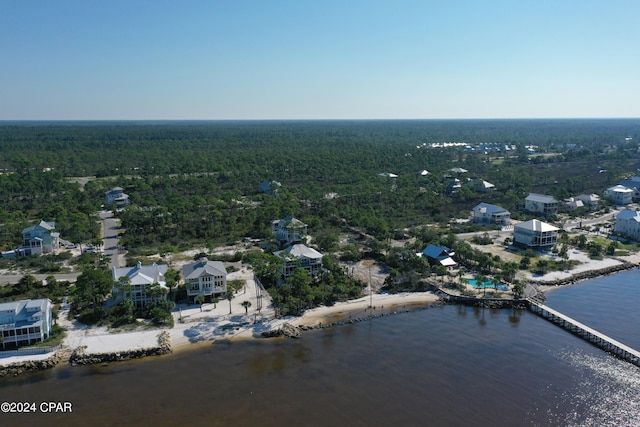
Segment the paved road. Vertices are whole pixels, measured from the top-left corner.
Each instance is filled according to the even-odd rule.
[[[62,274],[54,273],[47,273],[45,274],[31,274],[38,280],[43,280],[47,277],[53,275],[57,281],[66,281],[75,282],[80,273],[66,273]],[[0,284],[15,283],[19,282],[23,275],[18,273],[17,275],[0,275]]]
[[[109,268],[121,266],[121,256],[119,255],[118,244],[118,227],[117,222],[113,215],[113,211],[100,211],[100,217],[103,221],[102,228],[102,239],[104,243],[104,254],[110,259]]]

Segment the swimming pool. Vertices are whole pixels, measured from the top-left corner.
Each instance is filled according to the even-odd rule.
[[[494,283],[489,280],[487,280],[479,284],[478,284],[476,279],[467,279],[467,283],[477,289],[494,289]],[[498,283],[497,288],[498,290],[503,291],[508,291],[509,287],[503,283]]]

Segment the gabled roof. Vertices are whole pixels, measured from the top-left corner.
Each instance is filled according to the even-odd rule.
[[[206,258],[200,258],[197,262],[183,266],[183,274],[186,280],[195,279],[204,276],[227,276],[227,271],[222,262],[218,261],[211,261]]]
[[[551,196],[543,195],[534,193],[530,193],[526,198],[525,200],[533,201],[537,202],[546,203],[557,203],[557,200]]]
[[[525,229],[534,231],[539,232],[547,232],[558,231],[559,229],[549,224],[543,222],[536,219],[531,220],[514,225],[514,228]]]
[[[499,206],[482,202],[472,209],[475,211],[480,210],[484,212],[490,214],[503,213],[507,213],[509,212],[505,209]]]
[[[628,193],[633,192],[633,190],[629,188],[622,185],[618,185],[611,187],[606,190],[608,192],[624,193]]]
[[[34,231],[38,229],[43,229],[47,231],[51,231],[51,230],[55,229],[55,222],[49,222],[41,221],[41,222],[37,224],[27,228],[23,229],[23,233],[28,233]]]
[[[466,173],[469,171],[467,170],[459,167],[455,167],[448,170],[457,173]]]
[[[623,209],[616,217],[616,219],[627,220],[634,220],[638,222],[640,222],[640,212],[628,209]]]
[[[436,259],[444,254],[446,257],[453,255],[450,249],[444,246],[437,246],[430,243],[422,252],[423,255],[431,258]]]
[[[281,258],[288,259],[303,257],[311,259],[319,259],[323,257],[323,255],[314,249],[310,248],[303,244],[295,244],[283,250],[276,252],[273,254]]]
[[[165,282],[164,276],[169,267],[165,264],[154,264],[147,266],[142,266],[140,262],[134,267],[113,267],[113,280],[118,282],[118,279],[125,276],[129,278],[132,285],[140,285],[158,283],[163,286]]]

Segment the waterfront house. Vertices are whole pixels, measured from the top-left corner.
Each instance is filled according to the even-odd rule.
[[[33,226],[25,228],[22,232],[23,236],[23,244],[20,251],[26,255],[30,255],[50,253],[59,248],[60,238],[60,233],[54,231],[55,229],[55,222],[49,222],[41,221],[41,222]]]
[[[194,300],[199,294],[210,299],[216,296],[224,295],[227,290],[227,271],[222,262],[209,260],[204,256],[195,262],[183,266],[182,270],[187,290],[187,295],[190,300]]]
[[[136,308],[142,308],[147,304],[158,300],[165,299],[168,292],[168,287],[166,286],[165,275],[168,269],[167,264],[158,264],[154,263],[144,267],[139,260],[135,267],[113,267],[112,272],[112,279],[119,284],[114,286],[112,294],[115,300],[119,301],[125,298],[129,298],[133,301]],[[124,289],[122,285],[127,285]],[[151,286],[155,284],[159,286]]]
[[[452,250],[444,246],[438,246],[430,244],[422,251],[421,255],[426,258],[430,265],[441,265],[448,268],[458,265],[452,257],[456,254]]]
[[[52,329],[52,305],[50,299],[38,299],[36,300],[23,300],[11,302],[0,303],[0,332],[2,335],[2,349],[13,349],[43,341],[50,336]]]
[[[532,213],[539,213],[545,215],[556,215],[558,212],[558,201],[551,196],[543,195],[534,193],[530,193],[525,199],[525,210]]]
[[[514,245],[524,248],[547,250],[553,247],[557,242],[559,229],[549,224],[543,222],[536,219],[531,220],[514,225],[514,235],[513,239]]]
[[[619,235],[630,238],[637,241],[640,240],[640,212],[638,211],[627,209],[623,209],[615,218],[615,225],[614,232]]]
[[[129,196],[123,192],[125,191],[120,187],[116,187],[106,192],[105,193],[105,204],[110,205],[115,204],[116,208],[123,208],[129,204]]]
[[[623,206],[632,203],[632,199],[635,191],[631,189],[622,185],[616,185],[605,190],[604,194],[608,197],[618,206]]]
[[[293,273],[296,268],[303,268],[312,276],[314,276],[321,272],[323,264],[322,259],[323,255],[314,249],[310,248],[303,244],[295,244],[283,250],[275,252],[274,255],[282,259],[283,263],[281,273],[284,277],[288,277]]]
[[[302,242],[307,234],[307,225],[292,216],[288,216],[285,218],[272,221],[272,231],[275,236],[279,246],[282,247],[293,244]]]
[[[472,215],[472,221],[478,223],[485,223],[501,225],[506,225],[510,224],[510,212],[502,207],[482,202],[475,207],[474,207],[471,213]]]

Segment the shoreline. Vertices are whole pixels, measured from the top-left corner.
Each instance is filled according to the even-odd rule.
[[[104,363],[179,352],[217,343],[251,340],[282,336],[297,337],[302,331],[332,327],[379,317],[422,309],[447,302],[433,292],[405,293],[397,294],[376,294],[328,306],[323,306],[305,311],[301,316],[293,316],[277,319],[272,307],[264,309],[259,313],[220,314],[221,308],[209,307],[205,309],[195,306],[180,307],[174,314],[174,326],[170,328],[157,328],[127,331],[111,330],[104,327],[90,327],[66,320],[61,322],[68,332],[59,350],[45,354],[0,358],[0,377],[7,375],[17,375],[23,372],[52,368],[67,363],[71,365],[93,363]],[[565,277],[558,277],[558,272],[554,272],[532,281],[543,293],[582,282],[638,268],[639,255],[632,259],[617,259],[616,263],[600,269],[588,269],[595,263],[586,263],[585,267]],[[164,337],[163,342],[159,341],[160,335]]]

